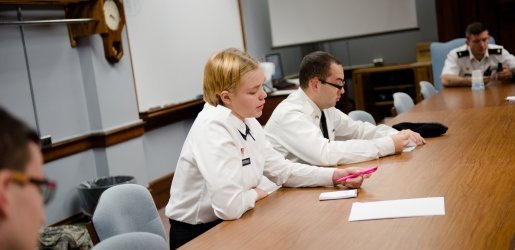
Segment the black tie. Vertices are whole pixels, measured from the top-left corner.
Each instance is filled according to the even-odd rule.
[[[245,124],[246,128],[246,131],[244,135],[242,132],[238,130],[238,131],[241,135],[244,140],[246,140],[248,135],[250,135],[255,142],[255,138],[252,135],[250,131],[250,128],[246,125],[248,124]]]
[[[326,120],[323,110],[321,113],[321,127],[323,135],[326,139],[329,139]]]

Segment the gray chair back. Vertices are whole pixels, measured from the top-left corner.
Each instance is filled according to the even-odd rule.
[[[420,81],[419,83],[420,85],[421,93],[424,99],[427,99],[433,95],[437,94],[438,92],[432,84],[426,81]]]
[[[156,206],[148,189],[140,185],[134,184],[121,184],[110,188],[103,192],[100,198],[96,209],[92,218],[92,223],[99,240],[102,241],[113,236],[131,232],[146,232],[158,235],[164,239],[166,239],[164,228]]]
[[[113,236],[101,242],[92,248],[94,250],[168,250],[169,247],[166,241],[160,236],[152,233],[144,232],[131,232]]]
[[[375,120],[371,114],[365,111],[361,110],[355,110],[350,112],[349,112],[348,116],[353,120],[358,121],[368,122],[374,125],[376,125],[376,124]]]
[[[397,114],[400,114],[408,111],[415,106],[412,98],[407,94],[403,92],[397,92],[393,94],[394,104],[395,109]]]

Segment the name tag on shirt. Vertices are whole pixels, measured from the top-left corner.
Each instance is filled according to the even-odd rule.
[[[250,157],[243,159],[242,160],[242,166],[250,165],[251,163]]]

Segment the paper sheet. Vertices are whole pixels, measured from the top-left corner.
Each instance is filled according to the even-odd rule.
[[[349,217],[349,221],[371,220],[375,219],[396,218],[422,216],[441,215],[445,215],[444,197],[431,197],[429,198],[422,198],[410,199],[394,200],[370,202],[363,203],[359,202],[353,203]]]
[[[408,144],[405,146],[404,147],[403,152],[409,152],[413,151],[416,147],[417,146],[416,143],[411,140],[410,140]]]
[[[325,200],[329,200],[340,199],[357,197],[357,189],[352,189],[350,190],[346,190],[329,192],[325,192],[320,194],[319,199],[321,201]]]

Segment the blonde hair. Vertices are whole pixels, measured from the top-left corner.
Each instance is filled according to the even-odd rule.
[[[211,105],[216,106],[219,104],[223,104],[219,95],[223,90],[234,91],[243,75],[259,67],[258,62],[251,57],[246,53],[238,49],[230,48],[213,54],[207,62],[204,69],[204,77],[203,88],[204,100]]]

